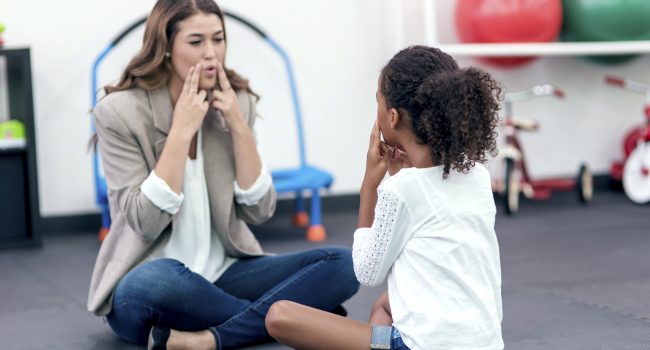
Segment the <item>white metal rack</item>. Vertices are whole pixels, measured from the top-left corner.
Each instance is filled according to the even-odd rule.
[[[437,47],[453,56],[560,56],[603,55],[612,55],[635,54],[650,53],[650,41],[618,41],[614,42],[563,42],[541,43],[510,43],[488,44],[436,44]]]
[[[612,55],[645,54],[650,53],[650,41],[623,41],[601,42],[561,42],[539,43],[497,43],[483,44],[453,43],[439,43],[437,29],[435,25],[437,13],[436,0],[422,0],[422,13],[426,31],[425,36],[427,45],[434,46],[453,56],[489,56],[493,57],[540,56],[571,56],[594,55]]]

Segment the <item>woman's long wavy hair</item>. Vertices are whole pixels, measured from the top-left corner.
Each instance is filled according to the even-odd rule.
[[[147,20],[141,49],[131,60],[120,77],[119,82],[114,86],[109,85],[104,87],[106,94],[130,89],[136,87],[146,90],[153,90],[167,83],[170,77],[172,67],[170,62],[165,56],[166,52],[171,52],[171,45],[178,31],[178,23],[197,13],[211,13],[217,15],[221,20],[224,27],[224,37],[227,41],[224,17],[224,13],[213,0],[158,0],[154,6]],[[248,81],[232,70],[225,68],[226,74],[233,88],[237,91],[244,90],[258,97],[249,87]]]
[[[412,46],[397,53],[381,71],[380,90],[385,99],[388,108],[396,108],[400,114],[406,115],[412,131],[417,137],[420,143],[428,145],[431,149],[431,158],[434,165],[443,165],[443,177],[447,177],[451,169],[466,173],[478,162],[486,162],[487,154],[496,155],[496,130],[499,120],[498,112],[502,95],[501,85],[488,74],[475,68],[461,69],[452,57],[436,48],[421,46]]]

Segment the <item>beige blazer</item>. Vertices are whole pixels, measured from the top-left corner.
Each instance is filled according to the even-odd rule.
[[[168,241],[171,233],[171,224],[173,216],[155,206],[140,190],[140,186],[154,168],[163,148],[172,123],[173,109],[167,86],[151,91],[147,91],[137,88],[109,94],[98,103],[94,111],[94,117],[98,138],[98,145],[108,189],[109,202],[112,221],[109,234],[102,244],[92,274],[87,305],[89,311],[101,316],[109,314],[112,306],[112,293],[120,279],[134,267],[145,260],[154,249]],[[215,112],[210,111],[203,124],[202,148],[204,156],[204,167],[210,206],[211,221],[228,255],[235,257],[258,256],[264,254],[257,240],[249,229],[246,223],[258,224],[270,218],[275,210],[276,194],[272,186],[257,205],[249,206],[236,203],[234,199],[234,185],[235,177],[233,148],[231,136],[220,124]],[[252,96],[242,90],[238,95],[241,110],[252,129],[256,118],[255,103]]]

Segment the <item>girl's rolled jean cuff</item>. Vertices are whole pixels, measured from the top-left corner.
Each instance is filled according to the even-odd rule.
[[[372,327],[371,342],[370,346],[371,350],[411,350],[403,343],[400,332],[395,328],[391,326],[377,326],[373,325]]]

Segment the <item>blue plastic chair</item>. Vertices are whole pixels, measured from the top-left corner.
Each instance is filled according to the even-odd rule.
[[[328,172],[308,164],[306,160],[301,109],[291,62],[285,50],[274,40],[259,28],[240,16],[225,12],[226,17],[237,21],[258,34],[265,41],[281,56],[287,72],[295,118],[299,149],[300,161],[298,168],[284,169],[271,171],[274,187],[278,193],[291,192],[295,194],[295,203],[292,223],[299,227],[307,227],[307,239],[311,241],[322,241],[326,239],[326,231],[321,222],[321,209],[320,190],[329,188],[333,182],[333,176]],[[99,234],[101,242],[108,232],[110,221],[106,182],[99,165],[99,154],[95,148],[93,155],[93,169],[95,177],[96,192],[96,200],[101,209],[102,217],[102,227]],[[118,45],[120,41],[136,28],[145,23],[148,18],[144,17],[131,25],[122,32],[103,50],[94,63],[92,71],[92,107],[96,105],[97,82],[98,68],[109,52]],[[306,212],[303,192],[311,192],[311,199],[310,216]],[[93,123],[91,132],[95,133],[95,128]]]

